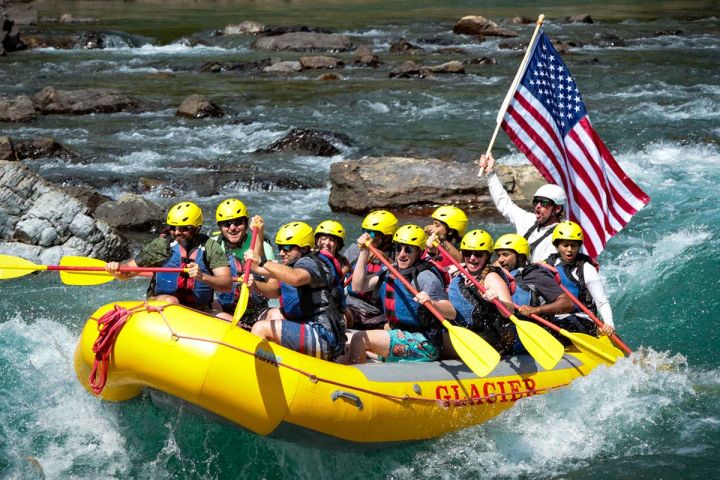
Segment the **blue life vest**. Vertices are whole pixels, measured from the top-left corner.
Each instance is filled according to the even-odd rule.
[[[382,303],[386,319],[391,327],[410,332],[424,333],[431,342],[437,345],[441,340],[442,324],[434,319],[434,315],[425,307],[413,300],[414,296],[402,283],[389,276],[388,270],[384,268],[378,281],[378,295]],[[438,277],[444,288],[445,284],[443,274],[432,261],[418,260],[412,267],[399,271],[407,281],[414,285],[416,289],[420,290],[417,279],[421,272],[428,270]]]
[[[489,320],[495,321],[495,317],[500,315],[497,309],[493,303],[485,301],[474,285],[467,285],[463,275],[458,275],[451,281],[448,291],[449,300],[455,308],[457,313],[455,320],[456,323],[472,330],[482,329],[482,325]],[[496,267],[490,267],[489,272],[497,273],[507,285],[511,295],[515,288],[514,283],[510,280],[503,269]],[[478,280],[482,283],[482,278]]]
[[[281,310],[285,318],[296,321],[303,322],[327,311],[331,306],[342,314],[345,309],[345,300],[343,286],[343,278],[339,263],[335,266],[336,262],[325,251],[308,253],[307,257],[313,260],[318,266],[319,271],[326,276],[325,281],[326,286],[314,287],[307,285],[296,287],[280,282],[280,298]]]
[[[209,306],[213,298],[213,289],[205,283],[189,278],[186,272],[160,272],[155,274],[155,284],[154,295],[172,295],[177,297],[181,304],[188,305]],[[162,267],[178,267],[183,268],[193,262],[198,264],[203,274],[213,275],[208,267],[205,252],[205,244],[209,238],[201,234],[199,241],[199,245],[189,253],[176,240],[169,244],[171,256]]]
[[[523,275],[532,270],[539,267],[533,265],[517,268],[510,272],[516,281],[516,286],[515,291],[512,295],[513,303],[519,306],[527,305],[532,306],[538,306],[541,304],[540,299],[535,289],[534,285],[530,285],[523,281]]]
[[[597,309],[591,294],[587,288],[584,277],[584,265],[589,262],[593,267],[598,268],[598,264],[585,254],[579,253],[574,263],[570,264],[563,262],[559,254],[556,253],[551,255],[546,259],[546,263],[555,268],[562,284],[573,295],[589,309],[594,313],[597,313]],[[572,270],[576,270],[578,276],[577,278],[572,274]],[[581,312],[580,308],[576,306],[575,312]]]

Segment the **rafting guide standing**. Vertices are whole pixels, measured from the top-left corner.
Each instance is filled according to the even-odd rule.
[[[499,128],[503,128],[511,140],[551,185],[544,187],[559,186],[565,194],[564,210],[569,220],[577,222],[585,233],[584,246],[590,258],[596,258],[604,248],[608,240],[624,227],[636,212],[651,200],[622,170],[591,125],[586,108],[574,79],[549,38],[541,29],[545,15],[541,15],[525,56],[497,116],[496,127],[485,155],[480,158],[480,175],[491,171],[494,163],[491,153]],[[545,195],[536,194],[534,201],[539,228],[541,220],[538,210],[538,202],[543,209],[545,200],[551,200],[555,205],[548,204],[554,211],[563,201],[558,190],[554,201],[552,193]],[[542,240],[550,245],[549,254],[554,252],[549,234]],[[532,261],[545,260],[533,252]],[[487,180],[492,193],[493,176]],[[530,231],[529,239],[535,238]],[[518,229],[520,235],[527,233]]]

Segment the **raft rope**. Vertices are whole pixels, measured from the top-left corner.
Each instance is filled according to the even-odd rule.
[[[315,374],[277,360],[277,356],[268,357],[219,340],[180,334],[176,332],[164,314],[164,308],[178,306],[173,304],[168,304],[160,306],[151,306],[146,303],[127,309],[115,304],[113,309],[105,313],[100,319],[96,319],[99,333],[93,347],[95,358],[93,366],[89,379],[90,387],[95,394],[100,394],[106,383],[110,357],[114,349],[114,345],[121,330],[136,311],[156,312],[160,314],[173,340],[187,340],[205,342],[223,346],[248,355],[277,367],[284,367],[306,377],[313,383],[324,383],[338,387],[345,388],[394,401],[405,402],[409,401],[418,402],[433,403],[442,407],[457,406],[462,406],[480,401],[490,402],[507,397],[513,397],[517,399],[527,396],[543,393],[566,386],[567,384],[541,388],[537,388],[471,397],[463,399],[440,399],[420,396],[414,397],[407,394],[400,396],[348,384],[327,378],[320,377]]]

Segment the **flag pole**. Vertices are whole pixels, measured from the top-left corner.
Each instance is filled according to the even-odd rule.
[[[501,125],[505,113],[521,79],[524,74],[528,64],[531,51],[534,49],[536,37],[544,21],[544,14],[540,14],[536,23],[536,26],[527,49],[524,57],[508,92],[502,104],[496,119],[496,126],[485,155],[489,155],[491,152]],[[478,177],[482,176],[483,172],[481,168],[478,173]]]

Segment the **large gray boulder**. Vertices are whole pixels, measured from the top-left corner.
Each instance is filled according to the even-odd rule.
[[[92,218],[89,207],[60,187],[45,180],[20,163],[0,161],[0,243],[0,252],[5,253],[23,251],[33,257],[27,259],[54,263],[64,255],[74,255],[87,256],[109,260],[121,260],[130,257],[129,245],[124,237],[106,223]]]
[[[398,209],[446,204],[453,204],[467,210],[496,213],[495,207],[489,195],[485,179],[477,178],[478,166],[471,163],[450,162],[437,159],[421,159],[401,157],[369,157],[359,160],[333,163],[330,172],[331,189],[329,203],[332,210],[363,214],[375,209]],[[520,206],[530,208],[533,193],[544,181],[532,166],[511,167],[498,166],[496,168],[507,191]]]
[[[118,90],[101,88],[77,90],[58,90],[49,85],[33,96],[32,100],[36,109],[45,114],[79,114],[102,113],[112,113],[124,111],[135,111],[139,109],[139,102],[134,99],[123,94]]]
[[[345,35],[305,32],[294,32],[275,36],[260,38],[253,45],[255,49],[278,51],[309,51],[342,52],[355,48],[349,38]]]
[[[515,31],[508,29],[499,27],[496,23],[482,16],[465,16],[458,21],[453,28],[453,32],[456,34],[461,34],[481,36],[514,37],[518,35]]]
[[[32,101],[29,97],[21,95],[19,96],[7,98],[8,97],[0,97],[0,122],[25,123],[34,120],[37,116],[37,112]]]
[[[203,95],[193,94],[186,98],[182,103],[176,112],[176,116],[192,118],[222,117],[225,113],[222,108]]]
[[[124,230],[144,231],[148,231],[153,228],[161,226],[165,220],[163,207],[139,195],[123,193],[118,200],[103,203],[96,208],[94,214],[95,218],[104,222],[113,227]]]

